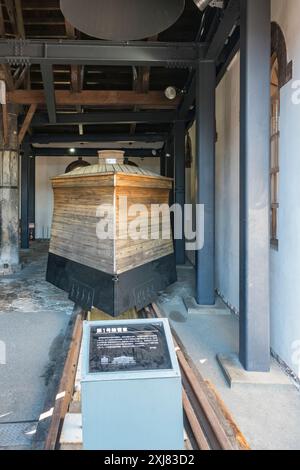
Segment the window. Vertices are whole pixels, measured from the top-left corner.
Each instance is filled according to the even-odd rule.
[[[279,148],[280,130],[279,126],[280,108],[280,97],[279,74],[279,67],[277,55],[273,53],[271,64],[271,126],[270,159],[270,172],[271,210],[271,245],[278,248],[278,221],[279,199],[279,173],[280,169],[279,154]]]
[[[280,141],[280,89],[292,79],[293,73],[293,61],[288,62],[288,57],[286,43],[284,35],[280,27],[276,22],[272,22],[271,27],[271,114],[271,131],[270,154],[270,181],[271,203],[270,212],[271,210],[271,246],[278,249],[279,244],[278,235],[278,217],[280,204],[279,197],[280,159],[279,145]]]

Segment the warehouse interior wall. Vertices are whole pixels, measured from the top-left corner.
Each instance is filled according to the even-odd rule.
[[[300,292],[299,288],[300,268],[300,188],[299,180],[300,174],[300,134],[299,130],[300,116],[300,88],[298,83],[298,104],[294,103],[296,81],[300,79],[300,39],[299,20],[300,0],[290,0],[286,3],[279,0],[272,0],[272,20],[277,22],[284,34],[287,47],[288,61],[293,61],[293,79],[280,89],[280,116],[279,125],[280,129],[279,162],[280,171],[279,176],[278,249],[271,249],[271,339],[273,351],[300,377],[300,372],[296,363],[300,356]]]
[[[189,129],[189,133],[191,140],[191,150],[192,156],[191,167],[186,169],[186,186],[185,184],[186,192],[186,203],[194,206],[195,208],[196,200],[197,187],[196,183],[197,179],[196,178],[196,129],[195,124]],[[186,251],[186,255],[189,261],[195,266],[195,253],[192,251]],[[195,229],[195,216],[193,222]]]
[[[36,160],[36,239],[50,239],[53,209],[53,193],[51,183],[51,178],[64,173],[66,168],[72,161],[76,160],[75,156],[67,157],[37,157]],[[143,168],[153,171],[159,174],[160,170],[160,163],[159,158],[154,157],[138,158],[134,157],[129,159]],[[96,164],[98,160],[98,157],[84,157],[85,160],[92,164]]]
[[[239,140],[240,124],[239,120],[240,98],[239,94],[240,84],[240,58],[238,53],[216,90],[216,130],[217,134],[216,147],[216,232],[215,236],[216,250],[216,288],[228,304],[238,311],[239,307],[239,157],[240,153],[239,146]]]
[[[271,346],[274,353],[300,378],[300,373],[298,364],[300,355],[300,291],[299,287],[300,271],[300,188],[299,180],[300,174],[300,134],[299,130],[300,114],[300,37],[299,22],[300,0],[290,0],[286,2],[279,0],[272,0],[272,21],[276,21],[283,31],[287,45],[288,61],[293,61],[293,78],[280,89],[281,108],[280,113],[280,136],[279,159],[280,168],[279,189],[278,235],[279,243],[278,249],[270,246],[271,255],[270,266],[271,300]],[[216,153],[216,289],[234,311],[239,312],[239,143],[240,109],[239,97],[240,63],[239,54],[237,54],[216,90],[216,128],[217,132]],[[193,142],[194,165],[187,176],[187,189],[190,200],[195,199],[195,126],[189,131]],[[295,95],[299,104],[295,104]]]

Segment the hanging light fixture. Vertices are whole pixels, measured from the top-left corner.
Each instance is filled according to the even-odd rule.
[[[72,24],[78,30],[86,34],[97,38],[118,41],[138,40],[154,36],[167,29],[174,24],[181,15],[185,6],[185,0],[76,0],[60,0],[60,6],[63,14],[68,22]]]
[[[170,86],[165,89],[165,94],[166,98],[170,100],[174,100],[177,96],[177,91],[175,87],[171,86]]]

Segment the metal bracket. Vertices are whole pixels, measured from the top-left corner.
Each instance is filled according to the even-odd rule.
[[[29,42],[28,40],[20,39],[11,39],[7,41],[13,46],[13,52],[14,56],[13,57],[9,57],[7,58],[7,62],[9,65],[16,66],[20,65],[29,66],[31,62],[29,57],[24,56],[24,46]]]

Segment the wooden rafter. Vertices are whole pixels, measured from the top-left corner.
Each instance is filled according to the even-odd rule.
[[[134,90],[140,93],[148,93],[150,84],[150,67],[139,67],[138,69],[137,78],[134,82]],[[130,134],[134,134],[136,130],[136,123],[133,123],[130,128]],[[150,38],[149,37],[149,41],[153,41],[154,42],[158,40],[158,35],[155,36]],[[134,110],[138,112],[138,107],[135,107]]]
[[[8,142],[8,115],[7,104],[2,104],[2,112],[3,130],[3,142],[5,146]]]
[[[8,90],[10,91],[14,90],[14,82],[11,71],[10,66],[7,64],[1,64],[1,71],[6,84]],[[5,37],[5,26],[3,14],[3,6],[4,5],[0,4],[0,35],[1,37]]]
[[[29,129],[31,123],[34,116],[35,112],[37,108],[37,104],[31,104],[26,116],[19,133],[18,138],[19,145],[21,145],[26,134]]]
[[[75,93],[81,92],[82,86],[81,73],[82,67],[77,65],[71,65],[71,91]],[[65,25],[67,37],[70,39],[76,39],[76,31],[74,27],[66,20],[65,21]]]
[[[5,0],[5,4],[11,24],[12,24],[13,30],[16,36],[25,39],[25,33],[23,17],[21,0]],[[26,67],[21,68],[21,72],[17,69],[14,76],[12,75],[10,66],[7,64],[1,64],[1,69],[3,73],[5,82],[6,82],[7,90],[12,91],[19,88],[23,83],[26,77],[28,68]],[[0,5],[0,36],[5,38],[5,26],[3,14],[3,5]]]
[[[6,7],[10,23],[11,23],[12,29],[15,36],[18,36],[17,24],[16,17],[15,5],[14,0],[4,0],[4,3]]]
[[[18,36],[21,38],[25,39],[25,31],[23,15],[22,6],[22,0],[15,0],[16,20]]]
[[[15,82],[15,89],[19,89],[26,79],[28,78],[29,66],[24,66]]]
[[[83,85],[83,75],[84,67],[79,65],[74,64],[76,65],[71,65],[70,70],[71,91],[74,93],[78,93],[81,92]],[[76,31],[74,27],[66,20],[65,21],[65,26],[67,37],[71,39],[76,39]],[[83,126],[79,125],[78,129],[80,135],[83,135],[84,131]],[[81,112],[82,110],[81,106],[76,106],[76,110],[77,112]]]
[[[73,38],[73,40],[76,36],[75,32],[75,28],[66,20],[65,21],[66,36],[67,34],[68,38]]]
[[[133,91],[112,91],[84,90],[79,93],[73,93],[69,91],[61,90],[55,90],[55,98],[57,106],[96,106],[107,107],[113,106],[120,107],[132,107],[137,106],[145,108],[162,109],[173,109],[177,107],[179,103],[179,98],[171,101],[165,97],[164,92],[158,91],[150,91],[146,94],[140,93]],[[16,90],[8,93],[8,102],[23,105],[28,105],[32,104],[45,105],[45,95],[43,90]]]
[[[5,36],[5,26],[3,14],[3,7],[1,3],[0,4],[0,36],[3,37]]]
[[[2,78],[0,73],[0,79],[1,77],[0,84],[0,99],[2,111],[2,121],[3,141],[3,142],[5,146],[8,142],[8,113],[6,99],[6,82]]]

